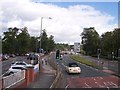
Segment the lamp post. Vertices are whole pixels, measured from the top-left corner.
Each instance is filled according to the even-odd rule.
[[[50,17],[41,17],[41,22],[40,35],[40,54],[41,52],[41,45],[42,33],[42,28],[43,20],[44,18],[51,19],[53,18]]]

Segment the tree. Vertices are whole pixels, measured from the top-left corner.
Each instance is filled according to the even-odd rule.
[[[29,51],[34,52],[38,52],[39,45],[38,40],[38,38],[36,37],[30,37],[30,40]]]
[[[28,52],[29,51],[30,41],[30,35],[28,33],[27,27],[25,27],[21,29],[20,28],[21,32],[17,37],[17,41],[18,45],[17,44],[18,50],[18,52],[16,53],[24,54]]]
[[[29,35],[27,27],[21,28],[17,29],[19,28],[13,27],[15,28],[8,28],[8,31],[4,32],[4,36],[2,40],[2,47],[3,47],[2,49],[3,53],[7,53],[10,54],[8,53],[13,54],[11,53],[16,54],[24,54],[30,52],[37,52],[40,45],[39,45],[40,43],[38,42],[38,38],[41,38],[39,37],[30,36],[30,33]],[[41,43],[42,47],[45,51],[50,51],[54,49],[54,37],[51,35],[48,39],[47,34],[44,29],[41,39]]]
[[[114,44],[114,51],[117,58],[118,56],[118,51],[120,48],[120,28],[115,28],[113,32],[113,41],[112,41]]]
[[[99,35],[94,28],[95,27],[91,27],[89,28],[84,28],[84,30],[81,34],[82,38],[82,45],[83,49],[86,53],[86,54],[90,55],[97,54],[97,50],[100,46],[99,47],[100,42],[100,38]]]
[[[105,55],[112,54],[110,53],[114,50],[113,47],[114,49],[113,37],[113,33],[111,32],[107,32],[101,35],[101,42],[102,54]],[[112,41],[112,42],[111,43],[111,41]]]
[[[3,50],[3,53],[15,53],[16,51],[16,41],[17,43],[16,37],[18,33],[18,29],[19,30],[17,27],[11,28],[12,27],[8,28],[8,31],[4,32],[4,38],[2,40],[3,46],[2,50],[3,48],[2,52]]]
[[[42,34],[41,41],[41,48],[45,50],[46,51],[48,51],[48,39],[47,34],[45,30],[44,29]]]
[[[52,51],[55,47],[54,36],[50,35],[50,37],[48,39],[48,49],[49,47],[48,52]]]

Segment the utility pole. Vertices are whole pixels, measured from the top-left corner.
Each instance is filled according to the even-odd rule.
[[[41,17],[41,21],[40,34],[40,48],[39,49],[41,54],[41,46],[42,34],[42,28],[43,20],[44,18],[53,19],[50,17]]]

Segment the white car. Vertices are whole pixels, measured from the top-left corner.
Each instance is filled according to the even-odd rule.
[[[21,70],[25,70],[27,68],[25,67],[21,65],[22,66],[18,65],[13,65],[15,66],[11,66],[8,71],[11,72],[15,73],[21,71]]]
[[[11,64],[13,65],[10,66],[17,66],[15,65],[19,66],[28,67],[32,67],[34,65],[30,64],[29,64],[23,61],[17,61]]]
[[[66,70],[69,74],[72,73],[81,73],[81,69],[78,65],[77,63],[69,63],[67,67],[66,65]]]

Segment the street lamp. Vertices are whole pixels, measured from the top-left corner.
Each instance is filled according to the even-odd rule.
[[[41,23],[40,36],[40,54],[41,52],[41,42],[42,34],[42,30],[43,18],[52,19],[51,17],[41,17]]]

